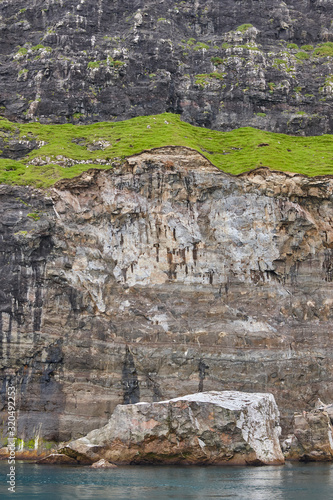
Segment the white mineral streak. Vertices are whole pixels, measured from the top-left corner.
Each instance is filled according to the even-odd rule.
[[[328,439],[333,453],[333,442],[332,429],[329,425],[328,432]]]

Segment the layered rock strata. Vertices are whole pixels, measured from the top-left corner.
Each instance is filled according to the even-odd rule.
[[[333,243],[333,180],[329,177],[308,178],[304,176],[259,169],[237,177],[219,171],[197,152],[182,147],[167,147],[130,157],[111,170],[91,170],[72,180],[59,182],[55,187],[46,191],[4,185],[0,187],[0,226],[1,394],[2,428],[5,429],[7,401],[5,388],[15,384],[17,395],[18,437],[24,441],[33,440],[32,449],[45,440],[58,442],[77,438],[107,423],[117,404],[160,401],[198,391],[229,390],[273,393],[281,412],[283,433],[291,430],[294,411],[311,410],[318,398],[333,401],[332,387]]]
[[[124,119],[168,111],[182,114],[185,120],[197,125],[225,130],[249,125],[272,131],[311,135],[332,132],[331,110],[333,82],[332,50],[333,33],[331,20],[333,11],[332,2],[323,0],[190,0],[182,3],[169,0],[124,0],[120,1],[90,0],[1,0],[0,5],[0,112],[10,119],[62,123],[69,121],[77,123]]]
[[[104,427],[90,432],[87,436],[69,444],[68,449],[85,454],[94,460],[98,457],[122,464],[140,464],[144,463],[183,464],[263,464],[268,465],[284,463],[284,459],[279,442],[280,429],[279,424],[279,413],[273,396],[269,394],[245,393],[232,391],[216,392],[212,391],[194,394],[157,403],[141,403],[117,406],[108,424]]]

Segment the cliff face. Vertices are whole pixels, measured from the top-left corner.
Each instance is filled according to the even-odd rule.
[[[204,390],[235,390],[273,393],[281,411],[283,432],[288,431],[294,411],[311,408],[318,397],[325,401],[332,401],[331,325],[333,314],[333,259],[332,200],[333,180],[327,177],[313,178],[261,169],[234,177],[219,171],[197,152],[181,147],[169,147],[134,155],[110,171],[91,170],[70,181],[62,181],[47,192],[39,192],[30,188],[1,186],[0,256],[1,349],[1,371],[4,382],[1,389],[1,408],[6,408],[6,384],[16,383],[18,395],[18,436],[26,441],[37,434],[49,440],[65,440],[78,437],[106,423],[117,404],[161,400]]]
[[[224,130],[248,125],[273,131],[315,135],[332,131],[331,107],[333,78],[332,58],[333,54],[332,2],[324,0],[193,0],[177,3],[171,0],[124,0],[120,1],[100,0],[1,0],[0,5],[0,41],[1,113],[12,120],[36,120],[59,123],[116,120],[168,111],[182,113],[184,120],[194,124]]]

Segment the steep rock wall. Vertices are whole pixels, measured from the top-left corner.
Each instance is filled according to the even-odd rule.
[[[84,122],[124,119],[167,111],[181,113],[186,121],[202,126],[226,130],[248,125],[272,131],[315,135],[332,131],[331,107],[333,82],[332,47],[317,51],[319,43],[333,42],[332,17],[332,2],[321,0],[193,0],[187,2],[127,0],[118,1],[102,0],[1,0],[0,5],[0,73],[1,83],[0,112],[10,119],[63,123],[67,121]]]
[[[283,432],[289,431],[294,410],[310,409],[318,397],[325,401],[332,400],[333,232],[332,178],[326,177],[314,178],[260,169],[235,177],[219,171],[196,151],[172,146],[132,156],[111,171],[91,170],[74,179],[60,182],[46,193],[23,187],[1,186],[0,253],[1,356],[1,408],[5,419],[7,384],[15,384],[18,392],[18,436],[26,441],[37,434],[48,440],[64,440],[81,436],[106,423],[117,404],[162,400],[204,390],[235,390],[273,393],[281,411]]]

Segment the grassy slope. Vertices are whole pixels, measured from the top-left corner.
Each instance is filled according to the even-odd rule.
[[[243,128],[228,132],[220,132],[192,126],[181,121],[179,115],[165,114],[136,118],[121,122],[107,122],[90,125],[42,125],[38,123],[15,124],[0,118],[0,133],[19,129],[21,137],[25,139],[35,137],[48,143],[46,145],[28,155],[20,161],[0,159],[0,183],[27,185],[46,187],[51,185],[61,178],[71,178],[92,167],[102,167],[92,164],[76,165],[72,167],[63,167],[57,164],[56,156],[60,155],[77,160],[91,161],[98,158],[110,160],[135,154],[143,150],[166,145],[179,145],[191,147],[199,151],[215,165],[226,172],[237,174],[261,166],[267,166],[273,169],[296,172],[311,176],[333,174],[333,135],[310,137],[297,137],[261,131],[251,128]],[[104,150],[89,151],[85,144],[102,139],[112,144]],[[39,166],[27,165],[34,157],[48,157],[49,165]],[[79,138],[81,145],[71,142]],[[263,143],[269,145],[259,147]]]

